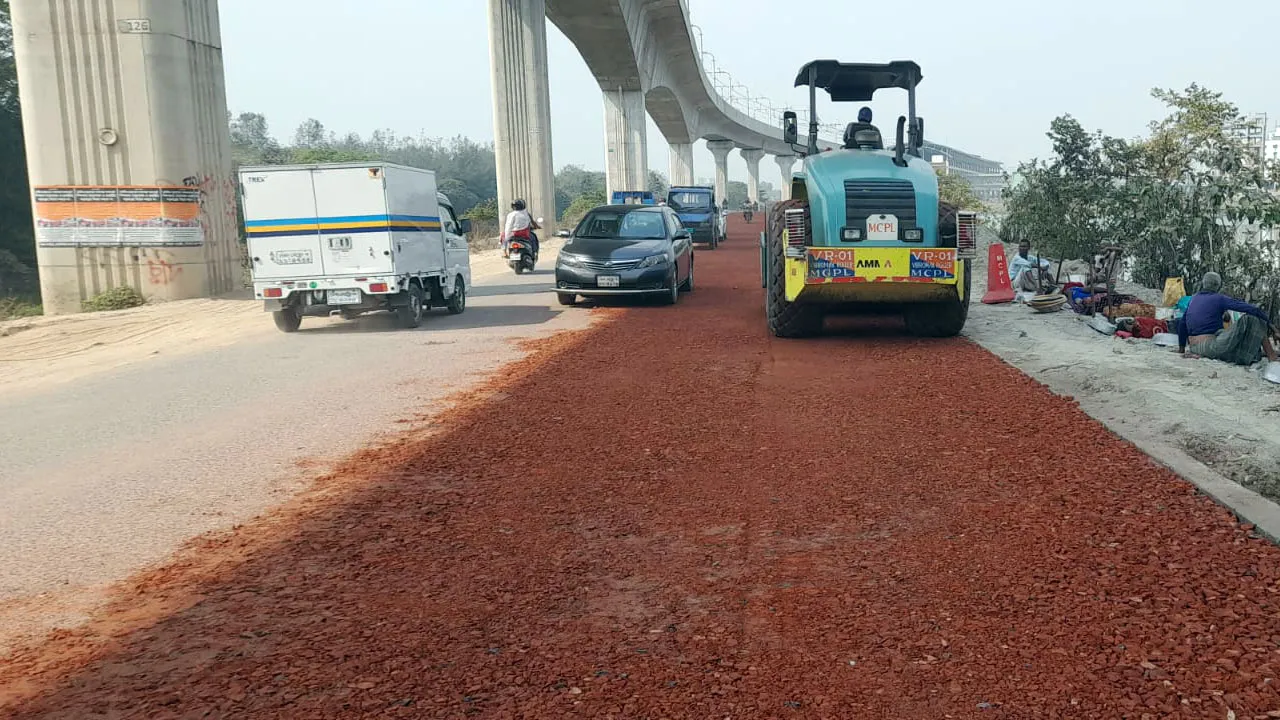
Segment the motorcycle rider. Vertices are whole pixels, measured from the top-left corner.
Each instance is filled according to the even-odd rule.
[[[505,255],[508,243],[514,238],[520,238],[528,240],[532,245],[536,256],[539,249],[539,240],[533,231],[541,229],[528,210],[525,201],[517,198],[511,205],[512,210],[508,214],[506,218],[502,237],[502,241]]]

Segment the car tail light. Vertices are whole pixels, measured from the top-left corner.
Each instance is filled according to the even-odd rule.
[[[387,283],[372,283],[369,287],[369,293],[384,293],[388,291],[388,287]]]
[[[263,290],[263,296],[267,298],[277,298],[282,297],[283,293],[282,288],[267,288]]]
[[[969,211],[959,211],[957,215],[957,258],[971,259],[977,256],[977,216],[975,212]]]

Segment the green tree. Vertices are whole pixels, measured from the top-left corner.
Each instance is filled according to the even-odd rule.
[[[1154,89],[1153,95],[1168,107],[1168,116],[1151,124],[1149,136],[1131,142],[1086,131],[1068,115],[1054,120],[1049,131],[1054,153],[1048,161],[1033,160],[1021,165],[1005,195],[1007,213],[1001,228],[1002,240],[1027,239],[1050,255],[1067,258],[1085,257],[1104,243],[1121,245],[1129,256],[1134,279],[1150,287],[1160,287],[1168,276],[1183,276],[1193,281],[1210,268],[1222,273],[1228,292],[1260,302],[1275,297],[1280,288],[1276,229],[1280,224],[1280,200],[1272,188],[1276,178],[1249,152],[1235,129],[1244,121],[1236,107],[1217,94],[1195,84],[1182,91]]]
[[[947,173],[937,169],[939,181],[939,194],[940,200],[962,210],[982,211],[986,209],[968,181],[958,174]]]
[[[1143,219],[1135,240],[1135,277],[1152,286],[1175,274],[1195,279],[1207,270],[1221,272],[1228,291],[1248,297],[1274,292],[1277,278],[1275,238],[1269,230],[1280,223],[1280,201],[1270,190],[1266,169],[1257,162],[1239,136],[1231,131],[1245,121],[1235,106],[1216,93],[1193,84],[1184,91],[1156,89],[1151,93],[1170,109],[1167,117],[1151,125],[1151,136],[1140,145],[1144,172],[1128,182],[1131,198]]]
[[[574,201],[581,196],[591,193],[597,193],[602,197],[606,192],[606,178],[603,172],[585,170],[580,166],[571,164],[563,167],[555,176],[556,207],[557,217],[564,219],[569,208]]]
[[[728,181],[726,188],[726,196],[730,208],[736,208],[742,205],[747,200],[748,194],[748,189],[745,182],[737,181]]]
[[[1007,215],[1000,227],[1004,241],[1027,240],[1040,251],[1055,257],[1070,258],[1088,257],[1101,246],[1115,241],[1124,217],[1115,212],[1124,208],[1115,199],[1129,170],[1124,159],[1131,156],[1128,146],[1121,141],[1088,132],[1069,114],[1052,121],[1048,135],[1054,153],[1048,162],[1036,160],[1020,165],[1015,175],[1018,180],[1005,191]]]
[[[307,119],[296,129],[293,142],[295,148],[313,149],[330,147],[334,144],[332,136],[321,122],[315,119]]]
[[[498,210],[496,198],[490,198],[482,203],[475,205],[461,216],[474,221],[495,222],[499,219],[500,214]]]
[[[648,170],[648,181],[646,189],[653,193],[657,198],[665,198],[669,185],[666,176],[654,170]]]
[[[35,245],[30,200],[29,183],[18,89],[9,0],[0,0],[0,294],[33,295],[38,292]]]
[[[230,131],[232,146],[233,161],[236,166],[244,165],[279,164],[285,162],[289,156],[276,139],[271,136],[265,116],[255,113],[243,113],[230,121]]]
[[[607,200],[605,192],[602,188],[601,190],[592,190],[580,195],[574,199],[564,214],[562,221],[566,226],[574,226],[593,208],[606,204]]]

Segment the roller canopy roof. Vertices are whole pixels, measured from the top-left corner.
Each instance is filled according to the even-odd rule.
[[[810,68],[816,69],[816,87],[826,90],[834,102],[871,101],[876,90],[887,88],[911,89],[922,80],[921,68],[913,61],[895,61],[883,64],[861,63],[844,63],[834,60],[815,60],[802,67],[795,81],[795,87],[808,86],[810,81]]]

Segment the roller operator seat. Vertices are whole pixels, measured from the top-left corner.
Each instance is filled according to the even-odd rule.
[[[884,150],[882,137],[878,129],[870,123],[852,122],[847,125],[844,134],[843,149]]]

